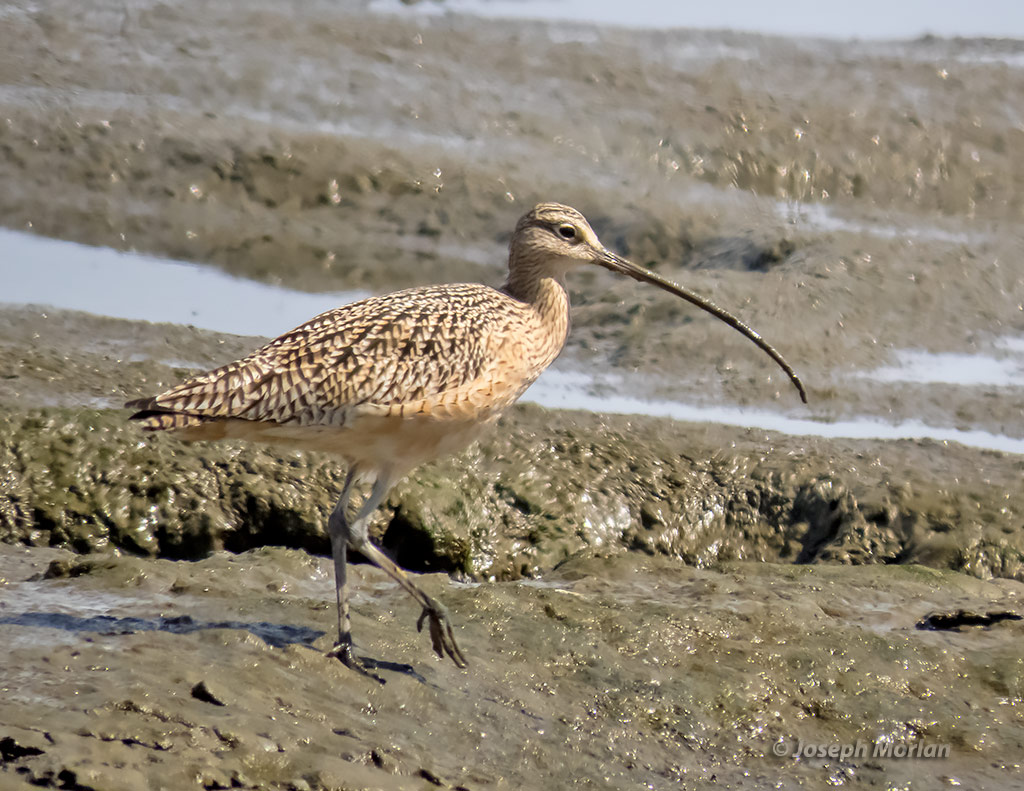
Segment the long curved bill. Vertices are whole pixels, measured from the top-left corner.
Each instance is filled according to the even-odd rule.
[[[706,299],[677,284],[665,279],[650,271],[616,255],[603,248],[597,257],[595,262],[614,272],[630,277],[638,281],[649,283],[680,297],[715,316],[744,335],[771,357],[785,372],[798,391],[803,404],[808,402],[804,385],[794,370],[774,347],[764,340],[761,335],[733,315]]]

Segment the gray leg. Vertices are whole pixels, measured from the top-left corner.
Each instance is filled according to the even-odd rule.
[[[446,609],[414,584],[407,574],[370,541],[366,540],[358,549],[364,555],[401,585],[423,608],[417,623],[417,630],[422,631],[424,621],[429,617],[429,627],[433,647],[438,656],[443,657],[446,653],[460,669],[466,667],[468,663],[457,644]]]
[[[368,539],[367,523],[370,516],[382,501],[394,482],[388,472],[381,472],[374,483],[371,493],[348,528],[348,546],[360,552],[402,586],[423,608],[416,628],[421,631],[426,618],[430,618],[430,633],[434,650],[442,658],[446,654],[460,667],[467,667],[467,661],[458,646],[445,608],[430,597],[415,584],[407,573],[398,566]]]
[[[338,625],[338,640],[328,655],[337,657],[345,664],[353,669],[362,670],[361,666],[354,656],[351,629],[346,567],[347,563],[347,549],[350,531],[348,516],[348,506],[354,484],[358,476],[358,470],[353,466],[349,470],[339,499],[328,520],[328,533],[330,537],[335,579]]]

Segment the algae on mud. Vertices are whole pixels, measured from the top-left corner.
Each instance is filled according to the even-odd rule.
[[[397,486],[371,524],[371,534],[408,569],[454,571],[469,579],[538,577],[581,550],[620,548],[670,556],[700,567],[735,558],[793,562],[920,563],[987,576],[1024,579],[1024,533],[1014,521],[1024,510],[1024,491],[1003,491],[998,482],[965,479],[956,489],[886,470],[885,448],[863,443],[878,456],[866,471],[858,471],[848,455],[779,438],[756,452],[723,452],[692,437],[700,431],[668,420],[559,414],[522,406],[501,422],[499,429],[460,456],[429,464]],[[336,461],[316,454],[289,453],[238,443],[186,445],[168,437],[140,438],[119,412],[55,409],[0,414],[0,541],[24,545],[64,547],[79,552],[111,550],[156,557],[198,559],[217,549],[239,551],[268,544],[329,552],[323,528],[343,473]],[[1002,454],[962,451],[963,458],[998,457]]]

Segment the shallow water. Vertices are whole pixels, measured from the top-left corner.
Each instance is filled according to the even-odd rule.
[[[1024,387],[1024,345],[1021,338],[1015,336],[998,339],[992,345],[1003,354],[998,357],[981,354],[973,355],[949,353],[933,353],[916,350],[901,350],[896,353],[896,365],[881,367],[859,375],[881,382],[940,383],[967,386]]]
[[[792,435],[813,436],[829,438],[894,440],[913,439],[927,439],[942,442],[956,442],[966,446],[1024,454],[1024,439],[977,429],[963,429],[931,425],[921,420],[907,420],[894,423],[870,416],[829,422],[793,417],[775,412],[727,406],[702,406],[662,400],[645,400],[626,394],[636,389],[624,387],[621,393],[597,395],[592,391],[598,380],[586,374],[553,370],[546,373],[527,392],[523,400],[551,408],[576,409],[615,414],[636,414],[671,418],[685,422],[708,423],[767,430]]]
[[[667,3],[662,0],[639,0],[626,4],[612,0],[446,0],[442,3],[426,2],[413,6],[419,14],[461,13],[498,18],[592,23],[637,28],[665,29],[675,27],[722,30],[727,29],[779,35],[875,39],[910,38],[928,34],[942,36],[1024,36],[1024,15],[1016,4],[1002,2],[936,4],[919,0],[909,0],[895,6],[882,0],[868,0],[852,6],[832,4],[812,4],[792,1],[767,5],[756,0],[736,0],[726,3],[695,4],[689,3]],[[408,7],[397,0],[373,0],[371,8],[384,12],[409,12]]]
[[[304,293],[227,275],[214,268],[138,254],[56,240],[0,228],[0,304],[43,305],[119,318],[186,324],[215,331],[245,335],[262,335],[285,332],[316,314],[368,295],[357,291],[328,294]]]

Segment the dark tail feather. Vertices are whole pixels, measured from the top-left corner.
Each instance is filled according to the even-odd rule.
[[[162,431],[197,427],[211,420],[201,416],[163,411],[149,410],[142,410],[130,416],[130,420],[139,422],[141,428],[145,431]]]
[[[128,420],[137,421],[143,431],[161,431],[196,427],[208,422],[210,418],[188,413],[171,411],[164,407],[160,407],[155,398],[144,398],[127,402],[124,407],[139,410],[130,416]]]

